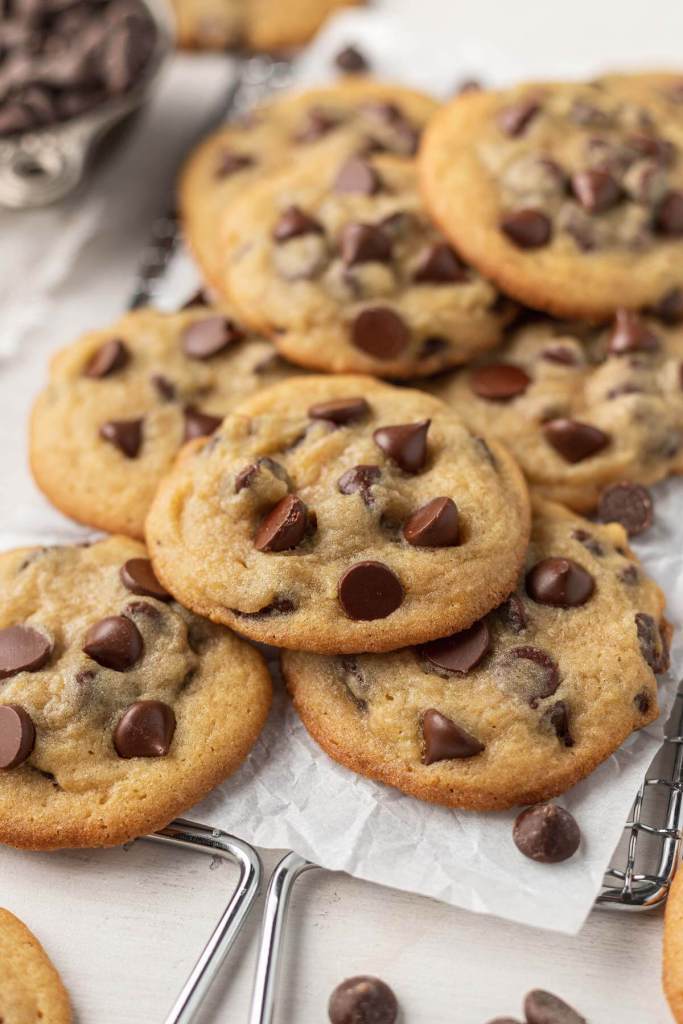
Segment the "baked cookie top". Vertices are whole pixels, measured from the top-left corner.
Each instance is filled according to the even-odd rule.
[[[169,469],[179,447],[187,440],[211,433],[237,402],[291,373],[268,341],[248,333],[228,311],[196,307],[168,315],[149,308],[126,314],[110,327],[91,331],[53,357],[48,385],[38,398],[31,417],[30,462],[36,482],[54,504],[71,517],[99,529],[139,537],[143,535],[145,517],[160,478]]]
[[[501,606],[464,632],[422,646],[380,655],[324,657],[286,651],[282,668],[297,710],[310,733],[333,758],[355,771],[395,786],[422,799],[451,806],[487,810],[540,801],[562,793],[594,769],[632,733],[658,715],[656,673],[667,668],[669,628],[662,616],[664,601],[659,588],[643,574],[619,525],[595,526],[558,505],[536,500],[525,572],[513,593]]]
[[[237,199],[242,199],[245,187],[270,171],[281,169],[288,164],[304,163],[333,140],[346,139],[350,148],[365,145],[400,156],[414,156],[421,131],[436,107],[435,101],[425,95],[395,84],[377,82],[368,78],[353,78],[328,86],[293,93],[259,107],[208,136],[189,157],[179,182],[179,202],[185,236],[206,280],[213,284],[222,284],[223,248],[220,230],[222,213]]]
[[[425,641],[466,626],[499,603],[513,587],[524,557],[529,529],[528,499],[522,475],[504,448],[475,436],[442,402],[420,392],[391,387],[361,376],[309,377],[282,383],[242,404],[210,441],[189,446],[159,490],[146,523],[148,541],[158,576],[187,606],[252,638],[280,646],[323,652],[389,650],[408,642]]]
[[[119,536],[90,546],[22,549],[0,554],[0,841],[13,846],[40,849],[115,845],[162,827],[192,805],[236,769],[256,741],[270,708],[271,682],[261,655],[227,630],[198,618],[172,602],[153,574],[143,545]]]
[[[561,316],[607,317],[626,302],[631,309],[656,305],[683,282],[683,102],[664,101],[648,76],[617,76],[583,84],[529,83],[504,92],[469,93],[452,102],[432,119],[421,153],[421,177],[425,198],[434,216],[465,257],[519,301]]]
[[[72,1017],[68,996],[60,977],[40,943],[27,927],[8,910],[0,908],[0,1008],[3,1024],[35,1024],[41,1020],[46,1024],[70,1024]]]
[[[482,431],[505,442],[522,467],[532,487],[544,495],[581,511],[594,508],[604,487],[622,480],[650,484],[683,469],[683,328],[620,309],[614,321],[602,329],[539,318],[513,330],[505,344],[475,364],[434,382],[433,391],[459,413],[473,430]]]
[[[298,365],[330,372],[365,372],[396,379],[423,376],[466,361],[497,342],[514,309],[496,288],[463,262],[428,218],[418,192],[414,162],[385,155],[350,156],[344,143],[327,149],[303,165],[255,184],[227,213],[224,221],[225,293],[234,296],[244,318],[255,328],[271,334],[278,350]]]

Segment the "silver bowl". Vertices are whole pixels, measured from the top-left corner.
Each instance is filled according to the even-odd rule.
[[[89,160],[97,143],[115,126],[142,106],[172,49],[174,41],[174,28],[168,0],[143,0],[153,19],[157,30],[154,49],[140,78],[125,95],[107,100],[83,115],[43,128],[38,128],[7,139],[0,139],[0,205],[14,210],[48,205],[60,199],[73,190],[82,180]]]

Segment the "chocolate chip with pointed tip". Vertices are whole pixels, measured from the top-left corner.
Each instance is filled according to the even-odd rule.
[[[136,458],[139,453],[142,442],[142,430],[144,419],[138,419],[107,421],[99,427],[99,434],[101,438],[114,446],[126,457],[131,459]]]
[[[421,722],[423,739],[423,751],[422,760],[426,766],[440,761],[455,759],[463,759],[475,756],[483,752],[485,746],[472,735],[435,709],[429,709],[424,712]]]
[[[331,995],[328,1006],[328,1014],[331,1024],[395,1024],[398,1016],[398,1004],[392,989],[378,978],[370,976],[358,976],[347,979],[335,988]]]
[[[7,770],[18,767],[28,759],[35,746],[36,732],[34,723],[30,715],[22,706],[14,704],[0,705],[0,769]]]
[[[506,135],[513,137],[523,134],[540,111],[540,104],[536,98],[528,98],[502,108],[498,113],[497,118],[499,126]]]
[[[367,72],[370,66],[367,57],[355,46],[350,44],[342,48],[336,55],[334,61],[337,68],[343,72],[353,74]]]
[[[668,647],[657,624],[652,616],[647,613],[640,612],[635,615],[637,637],[641,652],[645,661],[657,675],[667,670],[669,663],[669,656]]]
[[[419,649],[420,654],[433,665],[444,670],[464,675],[481,662],[490,649],[491,643],[491,635],[486,621],[482,619],[465,630],[423,645]]]
[[[427,457],[427,436],[431,420],[427,419],[415,423],[382,427],[374,431],[373,436],[374,441],[387,457],[397,464],[401,469],[408,473],[415,474],[424,468]]]
[[[141,757],[164,757],[169,752],[176,728],[176,718],[173,709],[167,704],[158,700],[140,700],[129,706],[119,720],[114,731],[113,740],[114,747],[119,757],[126,759]]]
[[[338,488],[341,493],[346,494],[360,493],[362,499],[367,506],[371,506],[373,502],[371,487],[381,478],[381,471],[378,465],[358,465],[344,472],[338,481]]]
[[[571,733],[568,707],[565,701],[558,701],[548,709],[545,717],[558,738],[566,747],[570,747],[574,746],[574,740]]]
[[[660,234],[674,238],[683,236],[683,192],[671,190],[665,195],[658,205],[655,216],[655,225]]]
[[[573,816],[563,808],[555,804],[549,803],[527,808],[518,815],[513,826],[513,840],[518,849],[528,858],[541,863],[557,863],[569,859],[577,850],[580,844],[580,833],[579,828]],[[552,1018],[545,1018],[546,1024],[551,1024]],[[527,1021],[532,1020],[527,1011]],[[536,1018],[540,1024],[544,1018]]]
[[[552,234],[552,225],[550,219],[543,211],[533,208],[523,208],[505,213],[500,222],[501,229],[511,242],[520,249],[531,249],[543,247],[550,241]]]
[[[458,545],[459,539],[459,518],[457,506],[450,497],[438,497],[433,499],[414,512],[406,521],[403,526],[403,536],[409,544],[419,547],[446,547]]]
[[[157,578],[150,560],[145,558],[133,558],[128,560],[122,565],[119,573],[121,581],[128,590],[136,595],[151,597],[161,601],[167,601],[171,599],[171,595],[162,585]]]
[[[282,211],[272,231],[272,236],[276,242],[281,243],[310,234],[324,234],[324,230],[320,222],[308,214],[298,206],[293,205]]]
[[[391,259],[392,251],[392,238],[380,227],[369,224],[352,222],[345,225],[340,233],[339,244],[342,260],[347,267],[367,262],[387,262]]]
[[[369,413],[370,409],[368,402],[363,397],[353,397],[349,398],[342,398],[314,404],[308,410],[309,418],[329,421],[338,425],[344,425],[351,422],[355,422],[365,417]]]
[[[387,566],[381,562],[369,560],[357,563],[349,567],[339,580],[338,595],[340,603],[345,613],[350,619],[358,621],[369,621],[389,616],[402,604],[404,597],[403,587],[397,575]]]
[[[595,579],[581,565],[569,558],[550,557],[537,562],[526,575],[526,590],[530,597],[538,603],[561,608],[577,607],[586,603],[595,591]]]
[[[189,358],[200,360],[206,360],[225,351],[228,347],[244,339],[244,333],[233,320],[220,316],[213,316],[195,321],[187,326],[183,332],[181,340],[183,353]]]
[[[203,288],[199,288],[186,299],[180,307],[180,311],[184,311],[199,306],[211,306],[211,301]]]
[[[563,1000],[544,990],[533,990],[525,996],[524,1008],[527,1024],[587,1024],[586,1019],[579,1014]],[[576,840],[578,844],[579,838],[577,825],[576,830]],[[570,832],[572,840],[568,837],[565,842],[573,840],[574,833]],[[563,857],[559,859],[567,859]]]
[[[104,667],[120,672],[126,671],[134,666],[142,656],[144,647],[142,636],[132,621],[124,616],[109,616],[93,624],[87,631],[82,650],[93,660]]]
[[[290,494],[281,499],[268,514],[261,523],[254,537],[254,547],[261,552],[280,552],[293,549],[300,543],[306,532],[308,516],[308,510],[303,501],[296,495]]]
[[[467,279],[467,272],[454,250],[447,242],[435,242],[430,245],[419,254],[413,275],[413,280],[417,283],[430,283],[441,284],[462,282]]]
[[[351,328],[351,341],[354,346],[372,357],[381,360],[389,360],[399,357],[409,345],[411,340],[411,332],[402,317],[391,308],[378,306],[363,309],[353,320]]]
[[[382,189],[382,181],[376,170],[365,160],[358,156],[352,156],[342,164],[338,171],[333,184],[333,190],[338,194],[360,194],[369,196],[377,194]]]
[[[549,443],[567,462],[577,463],[602,451],[610,443],[610,436],[600,429],[592,425],[573,419],[560,417],[547,421],[543,426],[544,435]]]
[[[210,436],[219,428],[222,422],[222,418],[200,411],[195,406],[187,405],[184,410],[184,431],[183,438],[184,442],[188,442],[197,438]]]
[[[592,214],[606,212],[618,203],[622,194],[621,189],[616,179],[607,170],[596,168],[575,172],[571,178],[571,188],[583,209]]]
[[[598,505],[598,518],[603,522],[617,522],[622,525],[630,537],[639,535],[652,525],[653,517],[653,504],[649,491],[641,485],[625,481],[614,484],[602,491]]]
[[[82,374],[90,379],[102,379],[121,369],[129,362],[130,354],[128,347],[121,339],[110,339],[101,345],[89,359]]]
[[[0,679],[5,679],[24,671],[31,672],[39,670],[47,663],[52,652],[52,643],[50,639],[38,630],[31,626],[17,624],[0,629]]]
[[[220,154],[214,172],[214,177],[218,180],[228,177],[254,166],[256,162],[254,157],[248,154],[226,151]]]
[[[608,339],[608,350],[611,354],[618,355],[629,354],[633,352],[656,351],[659,347],[659,340],[657,336],[638,315],[633,311],[622,308],[616,311],[614,323]]]
[[[472,371],[470,377],[470,386],[473,392],[480,397],[489,401],[509,401],[525,392],[531,382],[529,375],[519,367],[509,364],[497,363],[480,367]]]

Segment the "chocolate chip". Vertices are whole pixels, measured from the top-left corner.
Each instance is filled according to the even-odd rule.
[[[215,178],[219,180],[233,175],[239,172],[255,165],[255,160],[253,156],[245,153],[238,153],[229,151],[225,151],[220,154],[214,173]]]
[[[528,618],[524,604],[520,597],[516,594],[511,594],[503,604],[499,607],[499,613],[504,623],[513,633],[518,634],[524,631],[528,625]]]
[[[368,196],[377,194],[381,190],[382,184],[380,177],[373,167],[365,160],[360,157],[355,156],[350,158],[340,167],[333,184],[334,191],[338,194],[356,193]]]
[[[403,353],[410,343],[411,333],[402,317],[391,308],[378,306],[363,309],[354,319],[351,330],[351,341],[355,347],[373,357],[382,360],[394,359]]]
[[[613,326],[608,341],[608,349],[611,354],[620,355],[643,351],[656,351],[659,346],[659,340],[657,336],[642,320],[635,312],[623,308],[617,310]]]
[[[574,740],[571,734],[569,719],[569,714],[567,704],[563,701],[558,701],[546,712],[548,721],[558,738],[566,747],[570,747],[574,746]]]
[[[537,707],[539,701],[553,695],[560,685],[559,669],[553,658],[544,651],[529,645],[508,650],[506,658],[508,665],[521,660],[531,662],[537,669],[529,679],[524,678],[524,695],[532,708]],[[517,685],[513,685],[513,689],[517,689]]]
[[[119,757],[127,759],[139,757],[162,757],[168,754],[176,728],[176,719],[173,709],[166,703],[156,700],[140,700],[129,706],[124,712],[114,730],[113,741],[116,752]]]
[[[321,109],[317,108],[311,108],[308,112],[303,127],[299,129],[293,138],[296,143],[307,143],[317,141],[335,129],[339,123],[337,119]]]
[[[211,304],[210,300],[203,288],[197,290],[187,299],[183,303],[179,308],[182,311],[188,310],[198,306],[200,307],[212,305]]]
[[[500,224],[501,229],[513,244],[522,249],[530,249],[544,246],[550,241],[552,233],[552,225],[548,216],[540,210],[533,208],[525,208],[508,212],[502,218]]]
[[[416,423],[378,428],[373,434],[373,438],[378,447],[405,472],[413,474],[418,473],[425,465],[427,454],[427,435],[431,420],[424,420]]]
[[[404,591],[400,580],[392,570],[382,563],[375,561],[363,561],[353,565],[344,573],[339,582],[338,589],[339,600],[347,616],[354,620],[368,621],[387,617],[403,603]]]
[[[254,612],[241,612],[235,609],[229,609],[235,614],[244,618],[256,618],[260,619],[264,618],[268,618],[274,615],[287,614],[296,610],[296,603],[290,599],[281,597],[277,597],[269,604]]]
[[[104,667],[123,672],[133,667],[143,654],[143,639],[137,628],[129,618],[122,616],[109,616],[95,623],[88,629],[82,649],[85,654]]]
[[[651,497],[647,489],[640,485],[627,482],[621,482],[610,486],[601,493],[598,508],[598,517],[603,522],[618,522],[623,526],[629,536],[636,536],[643,532],[651,526],[653,519],[653,506]]]
[[[422,716],[423,752],[422,760],[425,765],[430,765],[436,762],[453,759],[462,759],[476,756],[484,750],[485,746],[472,735],[435,709],[427,709]]]
[[[394,1024],[398,1015],[398,1004],[392,989],[378,978],[369,976],[358,976],[347,979],[335,988],[329,1000],[328,1014],[331,1024]]]
[[[33,751],[35,745],[36,733],[34,724],[29,714],[23,707],[13,704],[0,706],[0,769],[12,769],[24,763]]]
[[[619,580],[626,585],[631,586],[636,584],[639,579],[639,575],[637,567],[632,564],[630,564],[620,569],[617,575]]]
[[[363,53],[355,45],[347,45],[336,54],[334,61],[336,67],[343,72],[352,74],[366,72],[369,70],[369,62]]]
[[[675,325],[683,321],[683,288],[675,287],[665,293],[662,297],[652,308],[652,313],[668,325]]]
[[[145,558],[133,558],[126,561],[121,568],[119,573],[121,581],[128,590],[135,594],[154,598],[161,601],[171,600],[171,596],[157,579],[150,560]]]
[[[83,371],[84,376],[94,379],[100,379],[106,377],[124,367],[129,360],[130,356],[129,350],[123,341],[119,339],[110,339],[101,345],[88,361]]]
[[[101,425],[99,432],[101,438],[114,446],[125,456],[132,459],[138,455],[142,442],[142,433],[143,419],[109,421]]]
[[[279,552],[295,548],[302,540],[306,531],[308,515],[307,507],[297,495],[287,495],[279,501],[261,523],[254,537],[254,545],[257,550],[264,552]]]
[[[346,266],[352,266],[360,263],[376,261],[381,262],[388,262],[392,254],[392,239],[381,227],[360,223],[349,223],[342,229],[339,242],[342,259]]]
[[[652,670],[657,674],[664,672],[668,667],[669,662],[668,649],[657,624],[652,616],[646,613],[639,612],[635,616],[635,621],[638,640],[643,657]]]
[[[254,463],[246,466],[236,474],[235,481],[235,493],[239,493],[243,489],[250,486],[262,467],[266,468],[268,471],[278,479],[286,483],[289,489],[294,485],[285,467],[268,457],[261,457]]]
[[[0,629],[0,679],[5,679],[23,671],[36,671],[46,664],[52,652],[52,643],[46,636],[33,627],[24,625],[14,625]]]
[[[186,327],[183,333],[181,341],[184,354],[192,359],[205,360],[223,352],[229,346],[244,339],[244,332],[231,320],[221,316],[214,316],[204,319],[195,321]]]
[[[540,103],[534,99],[526,99],[505,107],[499,111],[497,117],[498,123],[502,131],[509,136],[514,137],[522,135],[540,110]]]
[[[150,377],[150,380],[160,398],[165,401],[173,401],[176,397],[176,389],[174,384],[161,374],[155,374]]]
[[[285,209],[280,215],[273,229],[272,236],[276,242],[281,243],[303,236],[311,234],[324,234],[324,229],[318,221],[297,206],[293,205]]]
[[[580,832],[574,817],[562,807],[550,803],[527,808],[518,815],[513,825],[513,839],[519,851],[532,860],[542,863],[557,863],[572,857],[580,845]],[[532,1020],[525,1006],[528,1021]],[[547,1024],[551,1024],[552,1018],[547,1017]],[[537,1018],[540,1024],[543,1018]]]
[[[640,691],[634,698],[634,702],[638,711],[642,714],[645,715],[649,714],[652,704],[650,695],[644,691]]]
[[[445,242],[434,242],[419,254],[416,266],[413,275],[413,280],[417,283],[429,283],[442,284],[462,282],[467,279],[467,274],[463,265],[458,258],[453,248]]]
[[[200,411],[193,406],[186,406],[184,410],[184,433],[183,438],[184,442],[211,435],[218,429],[223,421],[221,417],[217,417]]]
[[[570,366],[578,365],[578,357],[574,350],[562,345],[550,345],[541,352],[541,356],[544,360],[563,365]]]
[[[571,559],[559,557],[550,557],[537,562],[528,573],[526,577],[526,590],[530,597],[538,603],[564,608],[581,606],[588,601],[595,589],[595,582],[592,576],[580,565]]]
[[[567,418],[558,418],[547,421],[543,427],[546,439],[550,444],[567,462],[576,463],[596,454],[607,446],[610,440],[609,436],[597,427],[583,422]]]
[[[369,506],[374,502],[370,492],[371,486],[380,479],[381,471],[377,465],[358,465],[344,472],[338,481],[338,490],[344,494],[360,493],[364,503]]]
[[[615,205],[621,199],[621,189],[617,181],[608,171],[596,168],[576,172],[571,177],[571,188],[583,209],[592,214],[605,212]]]
[[[457,507],[450,497],[436,497],[420,508],[407,519],[403,526],[403,536],[410,545],[421,547],[445,547],[457,545],[459,540],[459,520]]]
[[[420,347],[419,356],[420,359],[429,359],[436,355],[440,355],[450,348],[450,344],[448,340],[444,338],[436,336],[431,336],[424,339]]]
[[[598,540],[586,530],[581,528],[577,528],[571,533],[572,538],[577,540],[590,552],[597,557],[604,557],[604,549]]]
[[[526,372],[520,368],[509,364],[498,363],[485,366],[473,370],[470,376],[470,386],[473,392],[480,397],[490,401],[508,401],[524,393],[532,381]]]
[[[543,990],[533,990],[525,997],[524,1008],[527,1024],[587,1024],[586,1020],[561,999]],[[578,826],[575,825],[574,819],[569,816],[576,829],[577,844],[579,840]]]
[[[342,425],[360,420],[369,414],[370,408],[366,400],[361,397],[352,397],[333,400],[312,405],[308,411],[309,418],[326,420],[338,425]]]
[[[683,192],[677,191],[669,191],[660,202],[655,215],[655,226],[661,234],[667,237],[681,237],[683,233]]]
[[[464,95],[468,93],[480,92],[484,87],[480,80],[470,77],[459,81],[454,91],[454,95]]]
[[[447,637],[422,645],[419,649],[420,653],[432,664],[439,668],[464,675],[479,664],[490,649],[491,641],[490,632],[486,621],[482,619],[466,629]]]

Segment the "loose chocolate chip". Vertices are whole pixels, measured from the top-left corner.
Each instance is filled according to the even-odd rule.
[[[390,308],[378,306],[363,309],[354,319],[351,330],[351,341],[355,347],[375,358],[382,360],[389,360],[400,356],[409,345],[411,338],[410,330],[400,315]]]
[[[526,99],[505,107],[498,112],[497,120],[502,131],[509,136],[514,137],[522,135],[540,110],[540,103],[534,99]]]
[[[160,398],[165,401],[173,401],[176,396],[176,390],[175,385],[164,376],[160,374],[155,374],[150,377],[150,380]]]
[[[522,249],[530,249],[545,246],[550,240],[552,233],[552,227],[550,219],[543,211],[533,208],[523,208],[518,210],[508,212],[502,218],[500,224],[501,229],[513,244]]]
[[[339,241],[340,250],[343,262],[347,267],[366,262],[388,262],[392,254],[392,239],[381,227],[360,223],[348,223],[342,230]]]
[[[652,308],[652,313],[665,323],[671,325],[675,325],[683,321],[683,288],[674,287],[665,293],[662,297]]]
[[[416,423],[378,428],[373,434],[373,438],[378,447],[406,473],[417,474],[425,465],[427,454],[427,435],[431,420],[424,420]]]
[[[473,370],[470,376],[470,386],[473,392],[480,397],[490,401],[508,401],[524,393],[532,381],[526,372],[520,368],[509,364],[500,363],[484,366]]]
[[[651,696],[646,692],[641,690],[634,698],[634,702],[638,711],[642,714],[645,715],[649,713],[651,706]]]
[[[458,82],[454,91],[454,95],[463,95],[469,93],[482,91],[484,87],[480,80],[473,78],[466,78]]]
[[[99,432],[101,438],[114,446],[125,456],[132,459],[138,455],[142,441],[142,433],[143,419],[108,421],[101,425]]]
[[[547,711],[547,717],[550,725],[559,739],[566,747],[570,747],[574,746],[574,740],[571,734],[568,708],[566,702],[562,701],[558,701]]]
[[[376,561],[362,561],[351,566],[342,576],[338,585],[338,594],[340,602],[347,616],[354,620],[368,621],[387,617],[401,605],[404,597],[404,590],[398,577],[388,566]]]
[[[655,226],[662,235],[669,237],[679,237],[683,235],[683,192],[677,191],[670,191],[662,199],[657,209],[655,217]]]
[[[113,741],[116,752],[119,757],[127,759],[138,757],[162,757],[168,754],[176,728],[176,719],[173,709],[166,703],[156,700],[141,700],[132,704],[125,710],[114,731]]]
[[[52,653],[52,643],[48,638],[32,626],[14,625],[0,630],[0,679],[5,679],[23,671],[36,671],[45,665]]]
[[[84,376],[94,379],[100,379],[106,377],[124,367],[129,360],[130,356],[129,350],[123,341],[119,339],[110,339],[100,346],[87,363],[83,372]]]
[[[521,598],[516,594],[511,594],[499,609],[500,616],[507,627],[516,634],[523,632],[528,627],[528,618],[524,604]]]
[[[29,714],[23,707],[13,704],[0,706],[0,769],[12,769],[24,763],[28,758],[34,749],[36,734],[35,726]]]
[[[560,345],[552,345],[541,351],[541,358],[551,362],[563,365],[572,366],[577,365],[578,361],[577,354],[570,348]]]
[[[524,1011],[526,1016],[527,1024],[587,1024],[586,1020],[561,999],[543,990],[534,990],[527,994],[524,1004]],[[578,826],[576,829],[578,843]],[[574,819],[569,816],[574,825]]]
[[[324,230],[321,224],[295,204],[287,208],[279,216],[272,233],[274,240],[280,244],[291,239],[311,234],[324,234]]]
[[[182,337],[182,348],[185,355],[193,359],[206,360],[222,352],[229,346],[243,339],[244,335],[243,331],[231,320],[221,316],[215,316],[193,322],[184,331]]]
[[[369,62],[363,53],[355,45],[348,45],[339,51],[335,57],[334,62],[337,68],[346,73],[360,73],[369,71]]]
[[[122,616],[111,616],[98,621],[89,628],[82,648],[85,654],[104,667],[123,672],[133,667],[143,654],[143,639],[137,628],[129,618]]]
[[[155,598],[161,601],[171,600],[171,596],[157,579],[150,560],[145,558],[132,558],[125,562],[119,573],[121,581],[126,588],[133,593],[138,595]]]
[[[370,976],[358,976],[347,979],[335,988],[329,1000],[328,1013],[331,1024],[394,1024],[398,1015],[398,1004],[392,989],[378,978]]]
[[[636,536],[643,532],[651,526],[653,518],[653,506],[651,497],[647,489],[640,485],[627,482],[620,482],[605,489],[600,496],[598,508],[598,517],[603,522],[618,522],[623,526],[629,536]]]
[[[417,264],[414,271],[413,280],[417,283],[429,283],[442,284],[461,282],[467,279],[467,273],[452,247],[444,242],[436,242],[427,247],[418,257]]]
[[[577,540],[590,552],[597,557],[604,557],[604,549],[598,540],[592,534],[581,528],[577,528],[572,533],[572,538]]]
[[[564,608],[581,606],[591,597],[595,589],[595,582],[592,576],[580,565],[571,559],[559,557],[550,557],[542,560],[535,564],[526,577],[526,590],[530,597],[538,603]]]
[[[359,492],[366,505],[371,505],[373,500],[370,492],[371,486],[380,479],[381,471],[377,465],[358,465],[346,471],[338,480],[338,488],[341,493],[348,494]]]
[[[486,621],[482,619],[466,629],[447,637],[426,644],[420,647],[420,653],[432,664],[439,668],[464,675],[479,664],[490,649],[491,641],[490,632]]]
[[[444,760],[470,758],[477,755],[485,749],[484,745],[472,735],[435,709],[429,709],[422,715],[423,752],[422,761],[427,765]]]
[[[526,690],[526,695],[531,708],[537,707],[539,701],[553,695],[560,685],[560,676],[557,664],[546,652],[532,646],[526,646],[511,649],[508,653],[508,659],[521,660],[532,662],[538,669]]]
[[[223,422],[221,418],[200,411],[193,406],[186,406],[184,410],[184,430],[183,441],[187,442],[196,438],[209,436],[217,430]]]
[[[546,439],[551,445],[567,462],[576,463],[596,454],[607,446],[610,439],[608,435],[597,427],[580,421],[567,418],[558,418],[547,421],[543,427]]]
[[[333,400],[315,404],[309,408],[308,413],[309,417],[329,421],[338,425],[342,425],[360,420],[368,414],[370,410],[369,404],[363,397],[352,397]]]
[[[219,180],[233,175],[239,172],[255,165],[255,158],[249,154],[226,151],[220,154],[214,173],[215,178]]]
[[[571,186],[574,194],[583,208],[590,213],[601,213],[607,211],[617,203],[621,196],[621,189],[617,181],[608,171],[595,168],[577,172],[571,176]]]
[[[403,526],[403,536],[410,545],[421,547],[445,547],[457,545],[459,540],[459,520],[457,507],[450,497],[439,497],[433,499],[413,513],[406,521]]]
[[[513,839],[519,851],[532,860],[542,863],[557,863],[572,857],[580,845],[580,832],[574,817],[562,807],[550,803],[527,808],[518,815],[513,825]],[[532,1019],[525,1008],[528,1022]],[[547,1024],[551,1024],[552,1018],[547,1017]],[[543,1018],[538,1018],[539,1024]]]
[[[254,537],[254,545],[257,550],[264,552],[279,552],[295,548],[302,540],[306,531],[308,516],[307,507],[298,496],[290,494],[281,499],[261,523]]]
[[[652,670],[657,674],[664,672],[668,667],[669,660],[667,646],[663,639],[660,629],[652,616],[646,613],[639,612],[635,616],[635,620],[638,640],[643,657]]]
[[[382,184],[380,177],[373,167],[365,160],[357,156],[348,159],[340,168],[334,181],[333,188],[337,194],[356,193],[369,196],[374,195],[380,191]]]
[[[659,346],[658,336],[652,331],[648,327],[635,312],[623,308],[616,311],[614,323],[608,341],[608,349],[611,354],[620,355],[643,351],[655,351]]]

